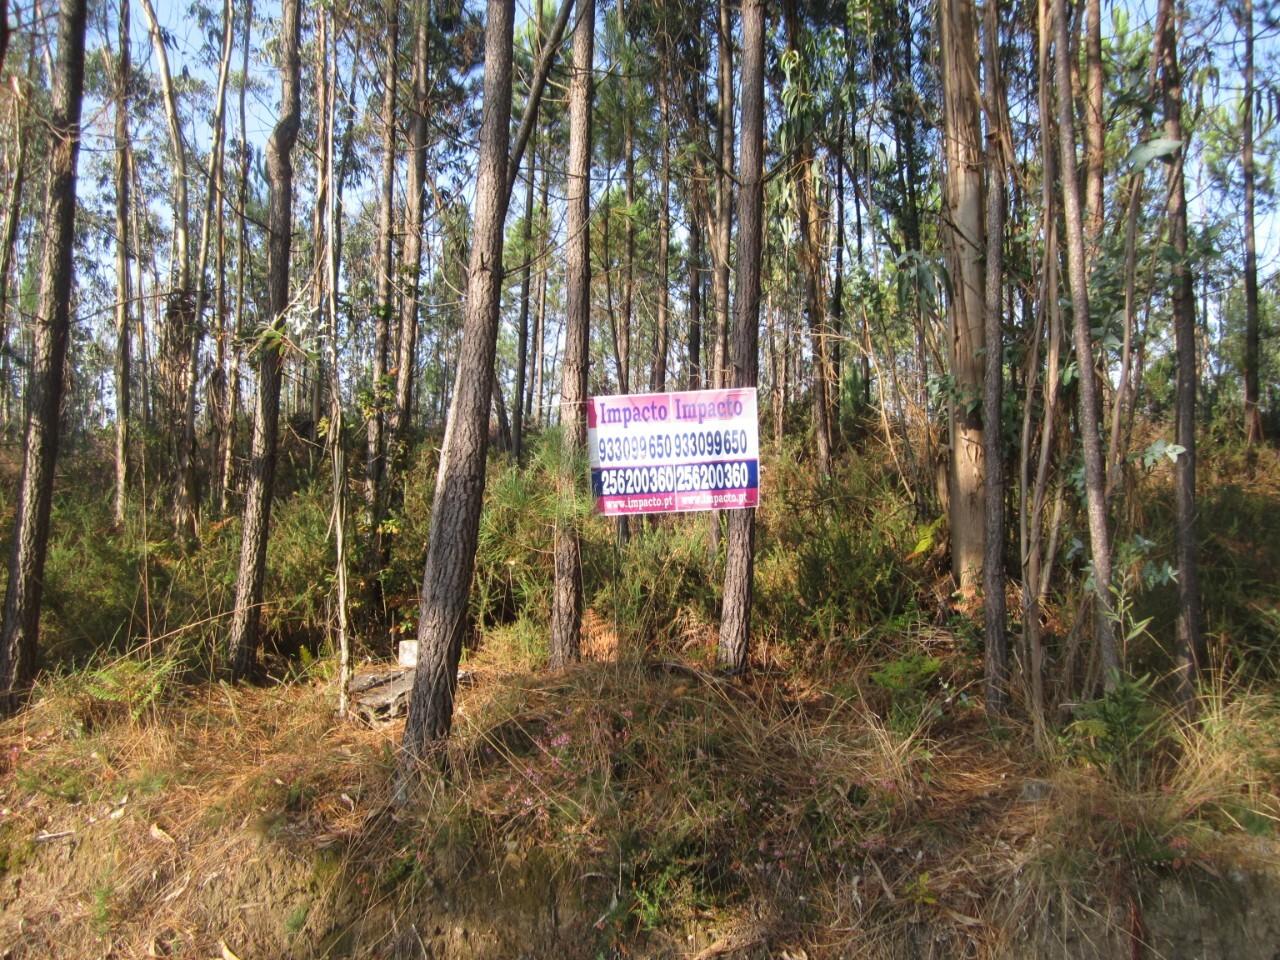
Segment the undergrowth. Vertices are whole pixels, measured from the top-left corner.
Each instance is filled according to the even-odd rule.
[[[1280,467],[1225,463],[1202,497],[1205,596],[1214,661],[1193,712],[1168,702],[1167,477],[1146,475],[1117,554],[1131,671],[1038,731],[982,713],[980,627],[945,598],[937,557],[946,526],[919,514],[884,462],[872,456],[842,458],[831,481],[819,482],[797,446],[769,454],[761,477],[751,675],[731,683],[712,675],[724,557],[707,514],[633,522],[625,545],[615,524],[589,515],[580,496],[557,501],[555,443],[545,442],[521,471],[495,455],[485,496],[465,664],[468,672],[444,769],[430,768],[408,806],[390,804],[399,727],[367,731],[336,720],[326,635],[332,562],[327,485],[300,478],[276,507],[264,617],[279,686],[253,690],[211,682],[229,609],[239,538],[237,519],[204,521],[198,550],[171,543],[135,502],[123,530],[111,526],[107,500],[72,486],[56,500],[42,640],[47,664],[29,710],[0,729],[0,942],[29,957],[56,943],[66,956],[217,954],[285,956],[386,956],[421,941],[441,953],[462,934],[491,937],[491,956],[531,949],[534,955],[685,955],[690,947],[820,957],[1033,955],[1037,917],[1074,915],[1125,938],[1150,886],[1272,864],[1280,805],[1280,704],[1273,691],[1280,533],[1270,507],[1280,500]],[[358,551],[353,560],[360,652],[380,658],[416,626],[416,589],[427,538],[435,453],[427,443],[394,498],[386,528],[392,558],[372,588]],[[582,526],[585,664],[554,676],[544,673],[555,526],[571,514]],[[1077,595],[1067,576],[1050,591],[1044,624],[1050,653],[1062,648]],[[523,920],[551,909],[559,919],[546,930]]]

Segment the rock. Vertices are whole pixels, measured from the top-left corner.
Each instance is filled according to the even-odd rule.
[[[416,672],[414,668],[399,667],[391,670],[373,672],[353,677],[348,687],[352,715],[370,726],[376,726],[388,723],[407,714],[408,703]],[[461,670],[458,676],[459,685],[471,681],[471,671]]]
[[[1023,782],[1019,796],[1020,802],[1035,803],[1048,799],[1052,792],[1052,786],[1048,781],[1037,779],[1028,779]]]

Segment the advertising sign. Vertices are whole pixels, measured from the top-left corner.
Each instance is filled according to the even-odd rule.
[[[759,453],[756,388],[729,389],[623,395],[590,398],[587,413],[592,488],[598,513],[608,516],[757,507],[759,496]]]

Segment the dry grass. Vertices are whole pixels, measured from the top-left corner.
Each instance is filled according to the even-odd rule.
[[[1270,843],[1251,839],[1276,817],[1277,711],[1269,698],[1238,688],[1209,693],[1197,724],[1169,723],[1161,761],[1139,787],[1123,786],[1094,763],[1033,752],[1029,731],[989,727],[975,705],[931,694],[914,724],[886,711],[871,693],[835,694],[817,678],[760,671],[744,683],[723,683],[690,666],[645,664],[625,657],[547,676],[476,658],[483,677],[461,695],[446,775],[431,771],[408,807],[392,808],[388,786],[399,726],[370,731],[334,719],[330,686],[317,679],[269,689],[210,686],[181,690],[140,713],[96,699],[71,680],[51,684],[24,715],[0,728],[0,851],[0,948],[17,957],[212,956],[223,942],[239,956],[393,956],[414,946],[458,956],[592,956],[611,945],[639,956],[761,956],[980,957],[1018,951],[1044,916],[1067,917],[1081,929],[1128,933],[1144,879],[1267,857]]]

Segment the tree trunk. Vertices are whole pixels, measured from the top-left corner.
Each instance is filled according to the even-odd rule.
[[[618,340],[620,393],[627,394],[630,388],[630,353],[631,329],[634,307],[635,209],[634,119],[631,114],[631,108],[628,103],[624,139],[625,165],[625,202],[627,207],[625,237],[625,273],[622,317]]]
[[[329,426],[326,437],[330,455],[331,522],[335,543],[334,580],[336,597],[334,601],[339,661],[338,690],[338,716],[346,716],[350,663],[346,529],[346,456],[343,433],[343,408],[338,350],[338,313],[334,292],[337,288],[339,261],[337,219],[339,207],[335,182],[335,133],[337,89],[337,36],[330,42],[329,11],[321,6],[318,11],[317,60],[321,81],[318,85],[320,141],[318,145],[317,202],[320,206],[316,234],[316,256],[325,258],[316,271],[316,304],[323,317],[323,342],[327,363],[317,365],[317,376],[328,372]]]
[[[717,174],[715,254],[715,270],[713,284],[717,322],[714,367],[714,387],[725,387],[730,324],[730,252],[733,210],[734,159],[734,129],[733,40],[729,0],[721,0],[719,7],[719,58],[718,69],[719,91],[717,139],[719,158]],[[718,514],[713,514],[713,524],[718,531]]]
[[[1171,242],[1176,254],[1173,270],[1172,306],[1177,360],[1176,391],[1176,442],[1183,448],[1175,463],[1175,532],[1178,578],[1179,609],[1177,623],[1179,695],[1188,708],[1193,704],[1198,673],[1205,663],[1195,524],[1196,492],[1196,393],[1197,389],[1195,305],[1193,279],[1187,259],[1188,233],[1185,189],[1184,160],[1187,152],[1182,123],[1182,89],[1177,53],[1178,29],[1177,12],[1172,0],[1161,0],[1163,29],[1158,41],[1161,45],[1161,85],[1166,137],[1182,144],[1171,156],[1168,174],[1168,216]]]
[[[554,588],[548,662],[553,671],[580,659],[580,634],[583,597],[579,523],[576,502],[580,494],[580,461],[585,453],[587,381],[590,319],[590,246],[589,242],[592,82],[595,0],[580,0],[573,40],[573,67],[569,91],[569,150],[566,193],[567,221],[566,264],[566,347],[562,370],[561,427],[562,445],[557,482],[560,505],[554,536]]]
[[[323,391],[327,353],[323,339],[326,332],[326,298],[330,292],[327,282],[327,236],[332,170],[328,145],[333,136],[329,127],[333,114],[330,106],[337,80],[330,81],[328,53],[328,10],[318,6],[314,12],[316,27],[312,73],[315,92],[315,141],[317,148],[311,246],[313,263],[311,281],[310,326],[318,348],[306,362],[307,369],[304,375],[310,396],[309,468],[314,471],[320,451],[319,434],[323,410]]]
[[[757,347],[760,310],[763,188],[764,78],[764,0],[742,0],[741,143],[738,208],[739,228],[737,290],[737,321],[733,334],[732,379],[735,387],[754,387],[757,382]],[[753,585],[755,513],[752,509],[730,511],[723,607],[717,655],[719,666],[733,674],[747,669]]]
[[[561,6],[546,43],[543,47],[533,75],[526,104],[508,165],[508,176],[501,204],[504,215],[513,193],[524,151],[532,135],[537,118],[543,92],[558,51],[573,5],[573,0],[562,0]],[[537,22],[541,23],[541,13],[539,9]]]
[[[189,214],[186,151],[181,128],[176,96],[165,43],[151,0],[141,0],[158,65],[161,90],[168,126],[173,166],[173,256],[176,279],[169,291],[165,322],[161,329],[161,347],[158,361],[162,390],[164,427],[173,442],[180,443],[183,431],[183,414],[185,355],[195,342],[195,333],[190,315],[191,271],[189,244]]]
[[[1087,508],[1096,599],[1095,634],[1107,688],[1113,686],[1120,664],[1115,641],[1115,627],[1110,593],[1112,565],[1111,546],[1106,507],[1104,468],[1100,432],[1101,409],[1097,378],[1094,374],[1086,254],[1078,181],[1066,0],[1054,0],[1055,22],[1055,66],[1058,104],[1057,111],[1063,208],[1067,242],[1067,258],[1072,307],[1074,342],[1078,366],[1079,424],[1084,455]]]
[[[17,243],[28,162],[27,158],[30,138],[30,104],[33,98],[29,95],[21,99],[12,97],[15,129],[13,175],[5,205],[4,231],[0,248],[0,429],[6,437],[10,426],[10,399],[13,392],[10,387],[9,302],[10,279]],[[28,59],[28,78],[30,80],[35,62],[34,47]]]
[[[1244,95],[1242,126],[1242,168],[1244,183],[1244,210],[1246,329],[1244,359],[1244,407],[1246,442],[1252,446],[1263,441],[1263,429],[1259,403],[1259,352],[1260,348],[1256,243],[1255,234],[1255,185],[1253,100],[1255,96],[1254,73],[1254,53],[1253,0],[1244,0],[1242,17],[1245,34]]]
[[[127,489],[129,480],[128,461],[130,398],[130,292],[128,215],[129,211],[129,137],[130,30],[129,0],[121,0],[119,7],[115,118],[116,242],[115,256],[116,272],[116,305],[115,310],[117,345],[115,364],[116,416],[115,435],[115,459],[114,522],[122,527],[125,520]],[[0,283],[4,283],[4,273],[0,271]]]
[[[668,84],[665,78],[659,81],[661,156],[661,184],[657,244],[658,303],[657,301],[654,358],[650,387],[653,392],[661,392],[667,390],[667,363],[669,348],[669,259],[670,237],[670,137]]]
[[[1103,92],[1104,84],[1101,35],[1101,0],[1086,0],[1086,91],[1085,114],[1086,162],[1085,235],[1087,263],[1091,266],[1097,255],[1104,219],[1104,175],[1105,135],[1103,111]]]
[[[541,250],[542,269],[540,273],[538,302],[535,320],[535,345],[533,397],[534,408],[532,414],[534,422],[541,426],[545,425],[544,390],[546,327],[548,300],[548,286],[550,238],[549,188],[551,147],[549,143],[545,150],[542,178],[539,214],[540,218]]]
[[[707,383],[709,387],[722,388],[726,385],[726,371],[730,326],[730,252],[733,211],[732,207],[734,139],[733,104],[734,96],[733,73],[733,40],[729,0],[720,0],[718,8],[718,106],[716,135],[719,161],[717,165],[715,209],[716,219],[713,243],[713,295],[715,303],[716,325],[712,360]],[[718,554],[721,531],[721,511],[710,511],[709,518],[708,554],[713,558]]]
[[[826,344],[825,306],[820,288],[823,267],[817,221],[816,186],[813,176],[814,160],[811,141],[800,146],[796,190],[798,198],[801,256],[804,279],[804,309],[812,356],[811,398],[813,405],[817,468],[820,478],[827,479],[831,474],[831,421],[827,390],[829,381]],[[789,42],[793,50],[800,50],[796,33],[794,2],[787,4]]]
[[[283,358],[282,349],[283,327],[289,303],[289,264],[292,226],[293,170],[291,155],[300,126],[300,68],[299,47],[301,0],[283,0],[279,55],[281,63],[281,113],[266,147],[266,162],[269,188],[267,289],[270,324],[259,339],[259,376],[250,459],[250,474],[246,492],[235,606],[228,638],[228,657],[232,679],[247,678],[256,668],[259,616],[265,577],[268,534],[274,482]]]
[[[1008,656],[1006,621],[1004,546],[1005,534],[1005,490],[1002,442],[1003,344],[1002,315],[1005,159],[1003,147],[1003,89],[997,0],[986,0],[984,14],[985,99],[988,124],[986,244],[984,323],[985,356],[984,360],[983,433],[985,469],[984,502],[985,519],[983,569],[985,644],[985,706],[990,715],[1001,715],[1007,710]]]
[[[8,20],[8,0],[0,0],[0,70],[2,70],[8,48],[10,37],[10,28]]]
[[[535,161],[537,153],[536,141],[529,155],[522,236],[524,256],[521,278],[518,332],[515,401],[513,407],[513,456],[517,464],[523,463],[526,397],[528,381],[530,298],[532,273]]]
[[[497,366],[497,362],[495,357],[495,368],[492,385],[492,398],[498,424],[498,431],[499,449],[509,451],[512,446],[511,429],[501,385],[501,373]]]
[[[811,399],[813,406],[817,469],[821,478],[826,479],[831,476],[831,418],[828,400],[829,373],[827,360],[826,305],[821,294],[822,274],[825,270],[818,231],[817,186],[814,175],[815,158],[812,136],[808,135],[800,142],[795,169],[795,188],[797,199],[800,240],[800,256],[804,277],[804,313],[809,334],[812,359]],[[784,6],[788,46],[794,54],[801,54],[801,29],[794,0],[790,0]]]
[[[695,186],[691,192],[689,203],[688,250],[688,292],[687,385],[690,390],[702,389],[702,363],[701,350],[702,328],[701,324],[702,302],[701,290],[702,232],[701,205],[694,194],[699,188]]]
[[[962,592],[972,593],[982,580],[984,517],[982,491],[984,468],[980,404],[984,340],[983,219],[982,151],[978,96],[978,38],[973,0],[945,0],[941,14],[942,60],[946,172],[945,186],[946,253],[952,288],[948,312],[951,373],[956,390],[950,404],[950,530],[953,573]]]
[[[382,160],[379,199],[378,236],[375,270],[376,288],[371,394],[372,405],[367,422],[367,439],[365,497],[369,521],[370,548],[367,559],[369,573],[375,574],[384,565],[385,549],[381,528],[383,516],[386,440],[385,433],[386,381],[390,322],[394,307],[394,203],[396,104],[399,3],[394,0],[387,0],[382,8],[386,22],[383,72],[382,133]],[[375,576],[369,579],[376,592],[378,582]]]
[[[32,320],[34,342],[29,387],[30,414],[27,421],[20,486],[17,493],[11,553],[0,632],[0,715],[13,714],[25,699],[35,673],[45,563],[55,466],[57,457],[66,354],[70,331],[77,171],[85,59],[86,0],[63,0],[58,15],[58,57],[47,129],[49,178],[44,220],[46,225],[38,316]]]
[[[511,107],[513,0],[489,0],[485,34],[485,75],[474,218],[461,349],[436,485],[421,597],[418,633],[419,660],[404,734],[402,768],[408,774],[450,730],[459,659],[467,622],[468,593],[471,584],[484,486],[490,397],[501,298],[505,203]]]
[[[1022,437],[1020,529],[1024,671],[1028,678],[1030,707],[1033,723],[1042,724],[1044,704],[1043,644],[1041,638],[1042,558],[1047,554],[1043,549],[1043,521],[1051,450],[1060,401],[1059,386],[1062,337],[1059,301],[1059,249],[1056,207],[1053,190],[1055,167],[1052,143],[1051,77],[1048,51],[1052,35],[1050,0],[1039,0],[1037,40],[1038,77],[1037,94],[1044,173],[1042,181],[1041,220],[1044,241],[1038,293],[1039,311],[1028,360]],[[1039,340],[1047,321],[1049,327],[1038,456],[1034,485],[1029,481],[1033,452],[1031,443],[1033,399],[1039,367]],[[1047,553],[1052,566],[1052,546]]]
[[[843,162],[844,142],[844,116],[839,118],[835,162],[837,179],[835,194],[836,211],[835,252],[835,272],[831,292],[829,313],[833,335],[832,364],[834,379],[834,413],[837,429],[840,425],[841,393],[843,378],[841,370],[841,344],[845,337],[844,304],[845,205],[844,166]]]
[[[191,339],[186,358],[186,372],[183,380],[184,406],[181,437],[178,454],[178,470],[174,512],[174,526],[179,538],[194,542],[197,534],[199,500],[196,470],[196,419],[199,360],[204,310],[207,300],[205,276],[216,204],[222,203],[219,187],[222,179],[225,104],[233,35],[233,9],[230,0],[224,0],[222,41],[214,113],[212,120],[213,140],[209,158],[208,185],[202,219],[195,278],[196,287],[190,334]]]
[[[246,286],[248,176],[250,167],[250,154],[247,142],[246,96],[253,11],[252,0],[247,1],[244,12],[244,30],[242,40],[242,66],[239,92],[239,146],[240,162],[237,204],[238,208],[235,335],[229,355],[225,408],[225,420],[223,428],[219,489],[221,510],[226,512],[228,496],[234,484],[236,426],[239,402],[240,347],[237,340],[244,335]]]
[[[393,455],[390,459],[393,469],[401,468],[407,442],[416,362],[424,218],[428,129],[428,69],[430,8],[428,0],[423,0],[417,6],[409,158],[406,186],[406,232],[403,255],[404,272],[397,354],[395,396],[390,429]]]

